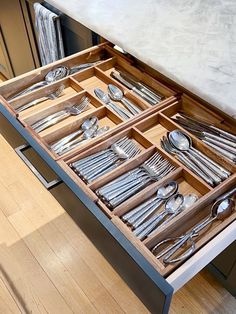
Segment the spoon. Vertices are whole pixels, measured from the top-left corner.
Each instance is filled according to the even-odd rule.
[[[65,77],[69,75],[69,70],[67,67],[63,66],[60,66],[56,68],[49,71],[45,76],[45,80],[38,82],[32,85],[7,99],[10,101],[20,96],[37,89],[44,86],[48,85]]]
[[[125,97],[123,91],[116,86],[111,84],[109,84],[108,87],[109,92],[109,96],[110,96],[112,100],[116,101],[120,101],[133,115],[136,115],[143,111],[139,109],[135,104]]]
[[[112,109],[121,117],[125,120],[126,120],[133,117],[133,114],[132,114],[127,110],[126,109],[112,103],[109,96],[100,89],[99,88],[95,88],[94,91],[95,95],[105,104],[107,105]]]
[[[167,199],[175,193],[178,189],[178,184],[174,181],[173,181],[163,186],[162,186],[157,190],[156,195],[157,196],[153,197],[140,205],[129,212],[122,216],[122,220],[127,222],[128,224],[134,226],[132,227],[136,228],[140,225],[158,208],[163,204],[163,201]]]
[[[84,132],[81,139],[76,139],[73,141],[63,146],[62,151],[61,149],[58,153],[59,155],[63,154],[80,145],[80,143],[84,142],[91,139],[92,138],[99,136],[108,131],[110,128],[109,126],[105,126],[99,129],[98,130],[98,125],[94,125],[89,129],[84,131]]]
[[[61,146],[56,152],[57,154],[61,155],[65,153],[79,145],[81,142],[85,141],[94,137],[98,128],[98,125],[93,125],[92,127],[84,131],[81,137],[82,138],[77,138],[70,142],[65,144],[66,145]]]
[[[179,211],[177,211],[172,215],[156,228],[147,236],[150,237],[158,230],[158,229],[164,225],[165,225],[181,212],[184,210],[188,209],[192,206],[193,206],[195,202],[199,199],[197,195],[193,193],[188,193],[190,194],[184,195],[184,200],[182,205],[179,209]]]
[[[161,212],[155,215],[150,219],[134,230],[134,234],[141,240],[143,240],[159,223],[162,220],[168,215],[172,215],[179,211],[180,207],[183,205],[184,199],[183,195],[181,194],[176,194],[166,201],[164,210]]]
[[[153,247],[152,252],[155,253],[158,248],[163,244],[170,242],[174,243],[165,249],[160,254],[156,255],[156,258],[160,258],[165,255],[165,257],[163,260],[164,263],[169,264],[181,261],[191,255],[195,250],[196,246],[194,240],[193,242],[193,237],[199,236],[199,232],[211,223],[216,220],[223,220],[229,216],[234,211],[235,205],[235,201],[229,198],[224,198],[226,199],[221,199],[217,201],[213,204],[210,216],[200,223],[195,226],[191,231],[186,234],[179,237],[173,238],[168,238],[160,242]],[[191,247],[186,250],[183,254],[179,255],[175,258],[171,258],[189,239],[191,242]]]
[[[60,149],[60,147],[67,143],[75,137],[81,134],[86,130],[87,130],[93,126],[94,125],[98,123],[98,119],[96,116],[92,116],[84,121],[81,125],[79,129],[79,130],[76,131],[64,137],[58,141],[51,145],[51,148],[56,151],[56,150]]]
[[[179,130],[175,130],[171,132],[170,132],[168,136],[171,143],[174,146],[180,151],[184,151],[191,160],[208,176],[212,179],[215,185],[218,185],[222,180],[220,177],[213,172],[213,165],[211,164],[203,158],[198,154],[196,152],[192,147],[192,142],[191,138],[186,135],[186,134]]]

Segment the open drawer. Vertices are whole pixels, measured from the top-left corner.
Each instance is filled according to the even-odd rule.
[[[219,196],[236,186],[236,164],[220,154],[178,123],[176,116],[181,112],[199,118],[204,117],[207,122],[235,135],[236,122],[218,110],[199,103],[186,95],[175,97],[174,91],[141,68],[136,67],[133,59],[118,53],[105,43],[80,53],[11,80],[0,86],[1,103],[0,108],[1,112],[57,174],[64,181],[115,240],[119,248],[127,257],[139,274],[143,273],[152,290],[142,292],[148,296],[146,304],[152,311],[159,313],[168,311],[172,293],[180,288],[230,244],[236,239],[236,211],[222,221],[215,221],[194,240],[196,244],[194,252],[182,261],[171,264],[164,263],[163,258],[157,258],[153,249],[157,243],[170,237],[178,237],[189,232],[197,224],[210,215],[212,205]],[[141,238],[134,232],[135,228],[124,219],[125,215],[154,197],[160,187],[174,181],[177,185],[179,193],[184,196],[190,193],[196,195],[196,202],[190,207],[184,210],[148,235]],[[161,144],[161,140],[167,133],[176,130],[184,131],[192,139],[193,147],[224,168],[229,175],[216,184],[211,185],[194,171],[190,169],[175,155],[165,150]],[[147,165],[154,154],[168,169],[155,179],[145,177],[145,185],[141,179],[139,188],[128,192],[126,197],[112,202],[101,193],[103,187],[112,181],[133,171],[138,168],[141,174],[143,164]],[[105,150],[109,151],[118,141],[131,141],[136,148],[135,154],[118,161],[113,157],[117,165],[110,164],[112,168],[101,173],[101,168],[96,175],[90,173],[87,177],[75,167],[85,158]],[[59,154],[52,150],[52,145],[79,129],[83,122],[96,116],[99,128],[110,127],[105,133],[85,141],[81,144]],[[102,102],[93,91],[99,87],[105,94],[109,83],[121,89],[126,98],[136,105],[142,111],[129,119],[123,118],[107,103]],[[78,73],[73,73],[59,80],[11,100],[8,99],[17,92],[43,79],[48,71],[60,65],[70,67],[101,60]],[[72,107],[85,97],[89,98],[89,104],[81,114],[68,117],[39,132],[35,132],[34,124],[48,116]],[[22,111],[18,109],[37,98],[42,98],[63,86],[64,94],[52,99],[47,99]],[[125,73],[139,84],[132,87],[117,80],[110,74],[115,71]],[[146,87],[149,91],[149,98],[154,94],[160,95],[160,100],[155,104],[150,104],[147,97],[141,97]],[[142,222],[164,210],[163,202],[157,211],[153,211]],[[129,181],[130,189],[136,187],[139,177],[134,176],[133,180]],[[143,288],[141,282],[134,275],[133,281],[139,281],[141,292]],[[117,100],[116,104],[124,109],[124,104]],[[101,162],[100,167],[105,167]]]

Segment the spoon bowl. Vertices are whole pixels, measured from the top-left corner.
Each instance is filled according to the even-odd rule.
[[[174,181],[172,181],[170,182],[164,186],[159,187],[156,193],[158,199],[167,199],[178,190],[178,184]]]
[[[211,215],[214,218],[218,220],[223,220],[229,216],[233,211],[235,207],[235,201],[229,198],[225,198],[227,199],[217,201],[214,203],[212,208]]]

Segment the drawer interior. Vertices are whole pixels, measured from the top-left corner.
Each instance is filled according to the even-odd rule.
[[[157,243],[169,237],[178,237],[189,231],[197,224],[209,216],[213,204],[216,198],[236,185],[236,165],[207,145],[199,138],[184,128],[176,118],[181,113],[203,120],[233,134],[236,134],[236,122],[219,111],[199,103],[185,95],[175,98],[172,90],[145,72],[133,66],[132,62],[102,45],[57,62],[12,80],[8,83],[0,86],[0,93],[5,99],[4,103],[11,112],[37,141],[56,161],[69,176],[89,197],[125,236],[145,257],[163,277],[167,277],[183,267],[184,262],[166,264],[162,258],[157,259],[152,250]],[[199,198],[191,207],[182,211],[171,220],[157,229],[149,236],[139,239],[134,233],[134,228],[124,220],[123,216],[138,206],[154,197],[161,186],[168,184],[174,180],[178,186],[178,192],[184,196],[190,193],[194,194]],[[191,170],[174,155],[166,151],[161,144],[161,140],[167,133],[177,129],[185,132],[191,139],[194,148],[198,150],[230,172],[230,176],[217,186],[212,186],[207,183],[195,172]],[[107,184],[143,165],[156,154],[161,157],[162,162],[171,167],[171,171],[162,177],[148,181],[132,194],[113,206],[102,198],[98,191]],[[73,165],[94,154],[98,154],[102,151],[111,150],[111,146],[124,139],[132,142],[139,152],[129,158],[124,158],[111,169],[94,178],[87,179]],[[98,117],[98,128],[109,127],[107,132],[97,137],[87,140],[80,145],[60,155],[52,151],[51,145],[80,128],[83,122],[93,117]],[[112,84],[121,89],[125,97],[136,105],[143,112],[127,120],[123,119],[110,105],[99,100],[94,92],[94,88],[100,88],[103,92],[108,93],[108,84]],[[10,101],[6,101],[16,91],[21,90],[43,79],[48,71],[59,65],[65,65],[69,67],[99,60],[100,63],[22,96]],[[149,87],[152,91],[161,96],[161,101],[153,106],[138,95],[132,90],[120,83],[111,76],[112,71],[122,71]],[[68,116],[63,120],[39,132],[34,131],[33,124],[57,112],[76,105],[85,97],[88,97],[90,101],[86,109],[78,115]],[[231,215],[222,221],[215,220],[208,228],[201,231],[195,241],[197,252],[236,219],[235,210]],[[44,100],[40,103],[21,112],[17,112],[19,108],[38,98],[48,95],[61,87],[64,87],[62,94],[55,99]],[[153,217],[165,209],[163,204],[145,219]],[[117,105],[124,109],[124,104],[120,101],[115,101]],[[136,177],[132,180],[130,186],[135,183]],[[194,253],[187,260],[194,259]]]

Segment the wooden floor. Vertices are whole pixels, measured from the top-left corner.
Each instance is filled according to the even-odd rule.
[[[13,146],[17,140],[17,136],[2,117],[0,117],[0,270],[0,313],[132,313],[148,313],[146,308],[94,245],[90,239],[52,195],[41,184],[18,157],[5,138],[6,137]],[[208,272],[204,270],[173,296],[170,313],[214,313],[231,314],[236,313],[236,301]],[[72,210],[74,205],[68,199],[69,204],[64,205]]]

